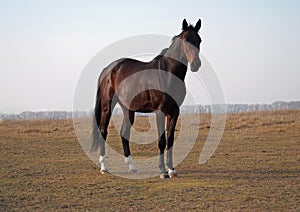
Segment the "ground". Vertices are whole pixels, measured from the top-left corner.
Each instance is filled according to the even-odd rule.
[[[98,167],[87,158],[80,145],[75,135],[72,120],[50,121],[0,121],[0,211],[67,210],[124,211],[131,209],[135,211],[193,210],[230,211],[234,210],[277,211],[300,211],[300,111],[294,111],[280,111],[231,114],[227,116],[226,127],[220,145],[211,159],[203,165],[198,165],[199,155],[210,128],[210,116],[206,114],[200,114],[199,135],[195,145],[190,153],[176,168],[180,177],[164,180],[157,177],[139,180],[122,178],[109,174],[100,176]],[[110,125],[109,132],[109,143],[121,152],[121,142],[114,127]],[[149,122],[147,117],[138,117],[134,127],[140,131],[147,130]],[[143,149],[137,145],[132,146],[133,157],[140,157]],[[154,144],[147,149],[147,154],[155,154],[159,151]]]

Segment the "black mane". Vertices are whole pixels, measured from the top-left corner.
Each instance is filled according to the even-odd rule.
[[[169,48],[164,48],[166,49],[162,49],[161,52],[153,59],[159,59],[163,57],[165,55]],[[188,30],[192,31],[196,31],[195,27],[191,24],[190,24],[185,31],[190,31]],[[175,35],[171,40],[171,45],[173,44],[176,39],[181,35],[179,34],[180,35]]]
[[[162,52],[158,53],[160,54],[158,55],[153,59],[159,59],[163,57],[166,53],[168,50],[168,48],[166,48],[160,51]]]
[[[164,48],[166,49],[162,49],[161,52],[153,59],[159,59],[163,57],[165,55],[169,48]],[[175,35],[171,40],[171,46],[173,44],[176,38],[178,38],[179,35]]]

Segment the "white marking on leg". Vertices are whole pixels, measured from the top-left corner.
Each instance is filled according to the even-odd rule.
[[[99,157],[99,161],[101,168],[101,172],[108,172],[108,170],[106,166],[106,157],[105,156],[101,156]]]
[[[138,172],[137,171],[137,169],[134,165],[133,160],[131,156],[127,156],[129,157],[125,157],[125,164],[128,165],[129,169],[129,172],[134,173]]]
[[[171,177],[169,175],[168,172],[164,172],[166,173],[161,173],[160,176],[161,179],[167,179]]]
[[[175,170],[169,169],[168,172],[170,178],[177,177],[178,175],[178,174]]]

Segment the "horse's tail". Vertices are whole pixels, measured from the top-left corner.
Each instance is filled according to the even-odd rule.
[[[100,133],[99,129],[101,117],[101,106],[100,89],[100,85],[99,83],[97,90],[96,101],[94,111],[93,120],[92,127],[93,125],[92,134],[92,141],[93,139],[91,150],[93,152],[95,152],[98,148],[100,144]]]

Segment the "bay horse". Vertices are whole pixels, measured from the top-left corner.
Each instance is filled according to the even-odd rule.
[[[127,58],[118,60],[113,62],[101,72],[98,81],[96,98],[94,111],[93,130],[92,134],[93,140],[91,151],[95,151],[100,147],[100,153],[99,162],[101,166],[100,173],[105,174],[108,170],[106,165],[105,150],[105,144],[108,132],[107,129],[114,108],[117,103],[121,106],[123,114],[123,120],[120,132],[124,151],[125,161],[129,168],[129,171],[133,173],[137,172],[132,159],[130,150],[129,141],[131,126],[134,124],[135,112],[139,112],[146,113],[155,112],[158,132],[158,145],[160,153],[159,158],[159,167],[161,174],[161,178],[174,177],[178,175],[173,166],[172,148],[174,143],[174,133],[178,117],[180,113],[180,107],[185,97],[186,91],[184,81],[189,63],[192,72],[197,72],[201,65],[201,61],[199,57],[201,39],[198,33],[201,26],[201,20],[199,19],[195,26],[191,25],[184,19],[182,23],[182,29],[181,33],[173,38],[170,46],[149,62],[143,62],[138,60]],[[134,90],[140,86],[144,86],[148,83],[149,89],[144,88],[134,97],[130,96]],[[168,167],[168,171],[166,171],[164,160],[164,153],[167,146],[167,153],[166,164]],[[183,83],[175,83],[175,78]],[[150,73],[144,70],[152,70]],[[133,77],[134,80],[126,80]]]

